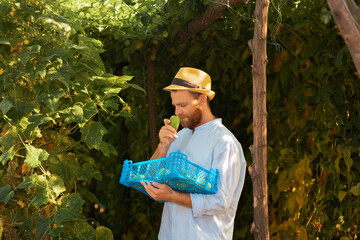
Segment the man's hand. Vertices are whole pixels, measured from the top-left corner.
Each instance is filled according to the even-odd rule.
[[[169,146],[178,136],[177,137],[177,132],[170,124],[170,120],[168,119],[164,119],[163,122],[164,122],[164,126],[160,129],[159,134],[160,145],[161,144],[163,144],[165,146]]]
[[[173,190],[172,188],[164,184],[162,184],[155,182],[149,183],[151,182],[141,182],[141,183],[144,187],[146,191],[154,200],[159,201],[170,201]]]
[[[149,183],[151,182],[141,182],[141,183],[144,187],[146,191],[154,200],[159,201],[168,201],[176,203],[184,206],[190,208],[192,208],[192,204],[190,194],[187,193],[183,193],[175,191],[170,187],[164,184],[162,184],[155,182]]]
[[[168,119],[164,119],[164,126],[160,129],[159,134],[159,139],[160,141],[156,150],[151,158],[152,159],[156,159],[165,157],[167,152],[169,148],[171,143],[179,136],[177,136],[177,132],[170,124],[170,120]]]

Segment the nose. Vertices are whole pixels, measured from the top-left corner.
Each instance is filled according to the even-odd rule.
[[[176,116],[180,116],[180,115],[182,112],[180,108],[179,107],[175,107],[175,114]]]

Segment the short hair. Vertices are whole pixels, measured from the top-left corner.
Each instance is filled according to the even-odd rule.
[[[205,95],[205,96],[207,100],[207,104],[209,105],[209,101],[210,101],[208,96],[204,94],[197,92],[189,91],[190,93],[194,98],[195,99],[199,98],[201,95]]]

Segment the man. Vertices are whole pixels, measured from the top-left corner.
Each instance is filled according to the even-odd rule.
[[[179,133],[170,125],[170,119],[164,119],[164,125],[159,132],[159,144],[151,159],[163,158],[178,150],[187,155],[189,160],[206,169],[214,168],[219,170],[217,194],[206,194],[184,193],[175,191],[165,184],[155,183],[142,183],[148,194],[154,199],[160,201],[165,201],[158,238],[162,240],[186,240],[197,239],[206,240],[233,239],[234,220],[238,203],[243,187],[246,169],[246,164],[241,145],[229,130],[222,124],[221,119],[215,117],[212,113],[208,102],[213,99],[216,93],[211,90],[211,79],[208,74],[198,69],[184,67],[179,70],[172,82],[165,90],[170,91],[172,103],[175,107],[175,114],[180,117],[183,128]]]

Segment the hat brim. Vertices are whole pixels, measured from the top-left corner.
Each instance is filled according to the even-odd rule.
[[[212,100],[214,98],[215,94],[215,92],[207,89],[195,88],[190,88],[182,86],[176,85],[170,85],[162,89],[166,91],[179,90],[186,90],[203,94],[207,95],[209,98],[209,100]]]

